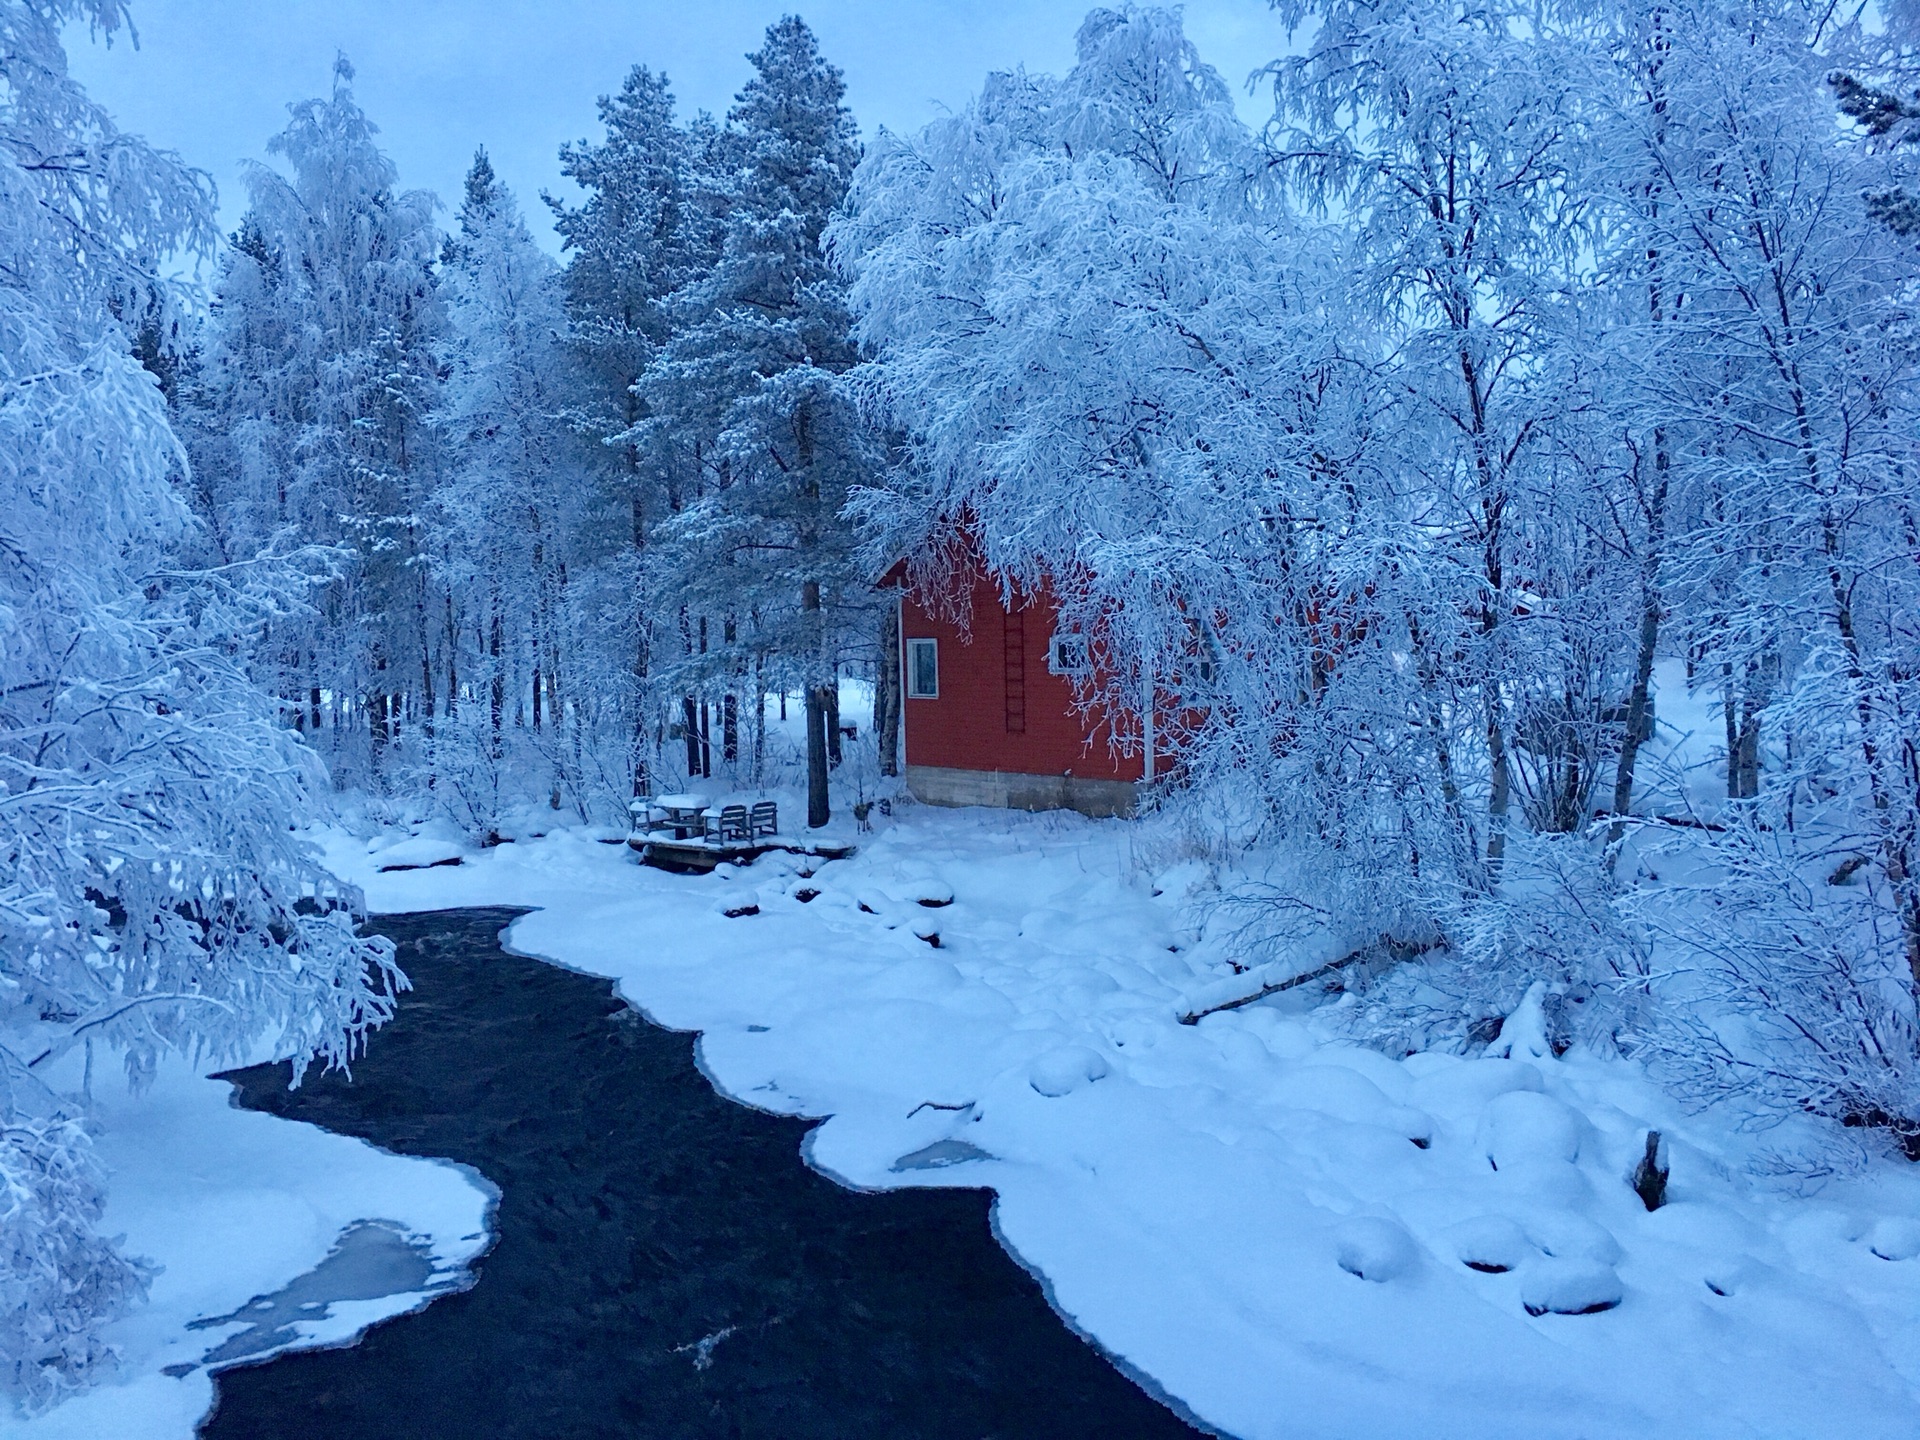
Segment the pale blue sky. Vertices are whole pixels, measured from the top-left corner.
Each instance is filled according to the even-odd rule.
[[[555,155],[560,142],[596,133],[594,98],[617,88],[631,65],[641,61],[669,74],[684,114],[703,107],[722,114],[749,71],[744,58],[779,14],[798,8],[847,77],[850,102],[864,129],[910,129],[970,96],[992,69],[1064,70],[1071,62],[1072,36],[1090,0],[785,0],[260,0],[133,0],[139,49],[121,40],[108,50],[71,36],[73,70],[122,125],[212,173],[220,188],[224,223],[230,230],[244,201],[238,162],[263,157],[266,139],[283,126],[289,101],[326,92],[335,51],[345,51],[357,69],[356,92],[400,170],[402,183],[454,199],[476,144],[484,144],[546,244],[555,244],[538,191],[563,187]],[[1265,105],[1243,95],[1247,74],[1285,49],[1285,31],[1261,0],[1194,0],[1185,7],[1188,30],[1203,54],[1243,96],[1242,112],[1257,123]]]

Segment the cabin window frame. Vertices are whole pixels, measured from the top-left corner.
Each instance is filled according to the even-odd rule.
[[[1093,671],[1089,639],[1083,632],[1062,630],[1054,633],[1049,642],[1047,664],[1050,673],[1069,678],[1083,678]],[[1078,650],[1078,662],[1069,664],[1063,657],[1063,650]]]
[[[906,696],[910,699],[939,699],[939,685],[938,641],[932,637],[911,637],[906,640]],[[931,682],[924,687],[919,683],[923,678]],[[926,656],[923,672],[921,656]]]

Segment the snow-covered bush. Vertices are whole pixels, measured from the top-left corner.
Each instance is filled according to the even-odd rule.
[[[145,1289],[147,1276],[140,1263],[129,1259],[93,1230],[103,1204],[102,1182],[83,1123],[57,1109],[46,1115],[25,1115],[9,1104],[0,1138],[0,1366],[0,1390],[33,1408],[49,1403],[66,1391],[85,1384],[92,1371],[113,1357],[97,1334],[99,1322]]]
[[[1886,1135],[1910,1158],[1920,1160],[1920,1042],[1898,898],[1870,867],[1860,867],[1849,882],[1830,883],[1854,847],[1818,841],[1819,818],[1801,815],[1799,833],[1787,830],[1782,812],[1757,808],[1717,832],[1647,842],[1646,854],[1671,876],[1664,884],[1639,888],[1624,898],[1622,908],[1648,930],[1667,972],[1654,978],[1666,1003],[1647,1010],[1632,1045],[1672,1079],[1676,1092],[1697,1103],[1732,1102],[1760,1125],[1805,1112]]]

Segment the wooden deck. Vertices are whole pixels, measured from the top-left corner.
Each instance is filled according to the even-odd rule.
[[[827,860],[845,859],[857,848],[851,845],[800,844],[774,836],[750,842],[721,842],[690,838],[682,840],[656,833],[632,835],[626,843],[637,852],[642,863],[675,873],[690,874],[708,873],[722,863],[748,865],[762,855],[775,850]]]

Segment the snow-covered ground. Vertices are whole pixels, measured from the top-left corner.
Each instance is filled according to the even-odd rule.
[[[97,1151],[110,1176],[103,1233],[124,1235],[124,1249],[158,1265],[148,1302],[106,1332],[124,1355],[119,1375],[30,1421],[0,1415],[0,1433],[12,1440],[188,1440],[213,1403],[206,1359],[238,1359],[299,1345],[336,1344],[461,1282],[466,1264],[486,1246],[492,1190],[483,1180],[452,1164],[391,1155],[361,1141],[232,1106],[230,1084],[207,1078],[178,1057],[163,1063],[154,1085],[136,1094],[97,1081]],[[290,1303],[263,1305],[285,1289]]]
[[[381,872],[384,842],[332,836],[328,859],[383,912],[481,904],[539,906],[510,930],[512,948],[617,980],[623,995],[663,1025],[698,1031],[702,1066],[726,1094],[769,1111],[831,1117],[810,1138],[810,1162],[852,1186],[989,1185],[1002,1237],[1076,1326],[1206,1424],[1239,1437],[1466,1435],[1904,1436],[1920,1426],[1920,1171],[1889,1162],[1807,1194],[1755,1172],[1762,1143],[1714,1115],[1689,1115],[1629,1064],[1572,1051],[1555,1060],[1522,1014],[1506,1027],[1512,1058],[1389,1057],[1339,1041],[1303,995],[1179,1025],[1181,1006],[1217,982],[1219,954],[1192,934],[1194,865],[1151,874],[1140,829],[1120,822],[902,806],[848,859],[807,872],[792,856],[695,879],[640,868],[624,848],[569,830],[467,856],[461,866]],[[1648,1214],[1625,1180],[1649,1127],[1669,1137],[1671,1203]]]
[[[1754,1162],[1778,1136],[1741,1134],[1720,1114],[1691,1115],[1627,1063],[1573,1051],[1555,1060],[1525,1012],[1504,1027],[1505,1058],[1389,1057],[1344,1042],[1306,989],[1183,1027],[1180,1012],[1246,986],[1223,976],[1225,950],[1197,932],[1203,870],[1148,823],[902,806],[862,835],[842,816],[827,835],[861,844],[854,859],[817,866],[784,854],[697,879],[640,868],[625,848],[531,810],[509,829],[516,842],[479,852],[443,823],[323,836],[330,865],[384,912],[499,903],[536,907],[508,936],[513,949],[617,980],[622,994],[661,1023],[698,1032],[702,1067],[724,1093],[769,1111],[831,1117],[810,1136],[808,1160],[848,1185],[988,1185],[1001,1235],[1075,1326],[1205,1425],[1239,1437],[1482,1435],[1914,1436],[1920,1424],[1920,1170],[1890,1162],[1808,1192]],[[150,1304],[117,1326],[123,1377],[5,1433],[33,1440],[189,1436],[211,1401],[206,1359],[271,1345],[339,1342],[452,1281],[485,1242],[485,1183],[463,1172],[230,1106],[227,1087],[175,1062],[142,1097],[106,1091],[100,1151],[112,1175],[106,1229],[161,1266]],[[1715,792],[1697,741],[1715,722],[1672,674],[1663,687],[1661,762],[1673,803]],[[1668,1137],[1671,1203],[1649,1215],[1625,1182],[1649,1128]],[[297,1310],[312,1294],[364,1294],[397,1293]],[[277,1293],[277,1307],[205,1326]]]

